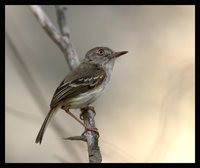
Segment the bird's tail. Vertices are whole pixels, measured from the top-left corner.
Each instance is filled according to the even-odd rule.
[[[41,144],[43,137],[45,131],[51,119],[54,115],[57,110],[57,108],[54,108],[50,110],[47,115],[41,127],[36,139],[35,143],[40,143]]]

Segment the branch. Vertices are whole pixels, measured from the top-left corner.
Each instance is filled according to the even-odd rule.
[[[57,30],[45,13],[40,6],[36,5],[32,5],[31,8],[33,12],[37,18],[43,28],[50,37],[59,47],[63,53],[68,64],[71,70],[75,69],[79,64],[80,62],[76,52],[70,39],[70,34],[69,29],[66,22],[65,12],[67,8],[63,6],[59,5],[55,5],[57,15],[57,19],[59,27],[60,32]],[[92,131],[87,131],[84,135],[80,136],[76,136],[63,139],[72,140],[77,140],[86,141],[88,146],[88,150],[89,160],[90,163],[101,163],[102,159],[100,150],[98,144],[98,135]],[[84,122],[87,128],[95,129],[95,126],[94,114],[92,111],[88,110],[83,116]]]
[[[59,26],[61,29],[62,30],[61,33],[57,30],[57,28],[53,25],[51,21],[40,6],[36,5],[32,5],[30,6],[34,14],[43,28],[49,36],[59,47],[63,53],[68,64],[71,70],[77,67],[79,64],[80,63],[76,52],[74,49],[72,44],[70,40],[70,36],[68,32],[68,29],[66,25],[66,21],[62,15],[64,16],[64,8],[60,7],[57,7],[57,15],[59,15],[58,20],[58,22],[60,22]],[[62,27],[64,28],[61,28]]]
[[[88,148],[89,160],[90,163],[100,163],[102,162],[102,158],[99,146],[98,145],[98,138],[99,138],[97,134],[95,132],[91,131],[87,131],[84,135],[86,136]],[[87,128],[95,129],[96,128],[95,126],[95,122],[94,118],[95,114],[90,110],[89,110],[83,114],[83,116],[84,122]]]

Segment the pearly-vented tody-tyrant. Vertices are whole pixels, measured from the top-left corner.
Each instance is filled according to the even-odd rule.
[[[69,73],[60,84],[56,90],[51,101],[50,106],[50,110],[47,115],[36,138],[36,143],[41,143],[45,131],[49,122],[59,108],[61,108],[69,112],[69,109],[73,109],[82,108],[86,107],[96,100],[99,95],[104,92],[111,78],[113,68],[114,64],[116,58],[127,53],[127,51],[116,52],[111,49],[107,47],[95,47],[87,52],[83,60],[78,67]]]

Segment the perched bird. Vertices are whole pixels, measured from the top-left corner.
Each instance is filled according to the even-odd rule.
[[[114,64],[116,58],[127,53],[127,51],[116,52],[109,48],[105,47],[95,47],[87,52],[83,60],[80,65],[68,74],[60,84],[56,90],[51,101],[50,106],[50,110],[47,115],[44,121],[38,134],[35,142],[41,144],[43,136],[49,122],[59,108],[63,109],[74,118],[78,121],[78,119],[68,109],[73,109],[82,108],[86,107],[96,100],[98,96],[105,91],[111,78],[112,71]]]

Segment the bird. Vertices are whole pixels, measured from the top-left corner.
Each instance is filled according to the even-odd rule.
[[[84,126],[84,124],[79,121],[77,117],[70,112],[70,109],[83,109],[87,107],[97,99],[106,89],[111,79],[113,67],[116,59],[117,58],[129,52],[127,51],[123,51],[117,52],[107,47],[94,47],[86,53],[84,58],[78,66],[67,75],[57,88],[54,93],[50,105],[50,109],[42,125],[36,138],[35,143],[42,143],[43,136],[48,125],[51,120],[56,113],[60,108],[64,110],[75,119]]]

